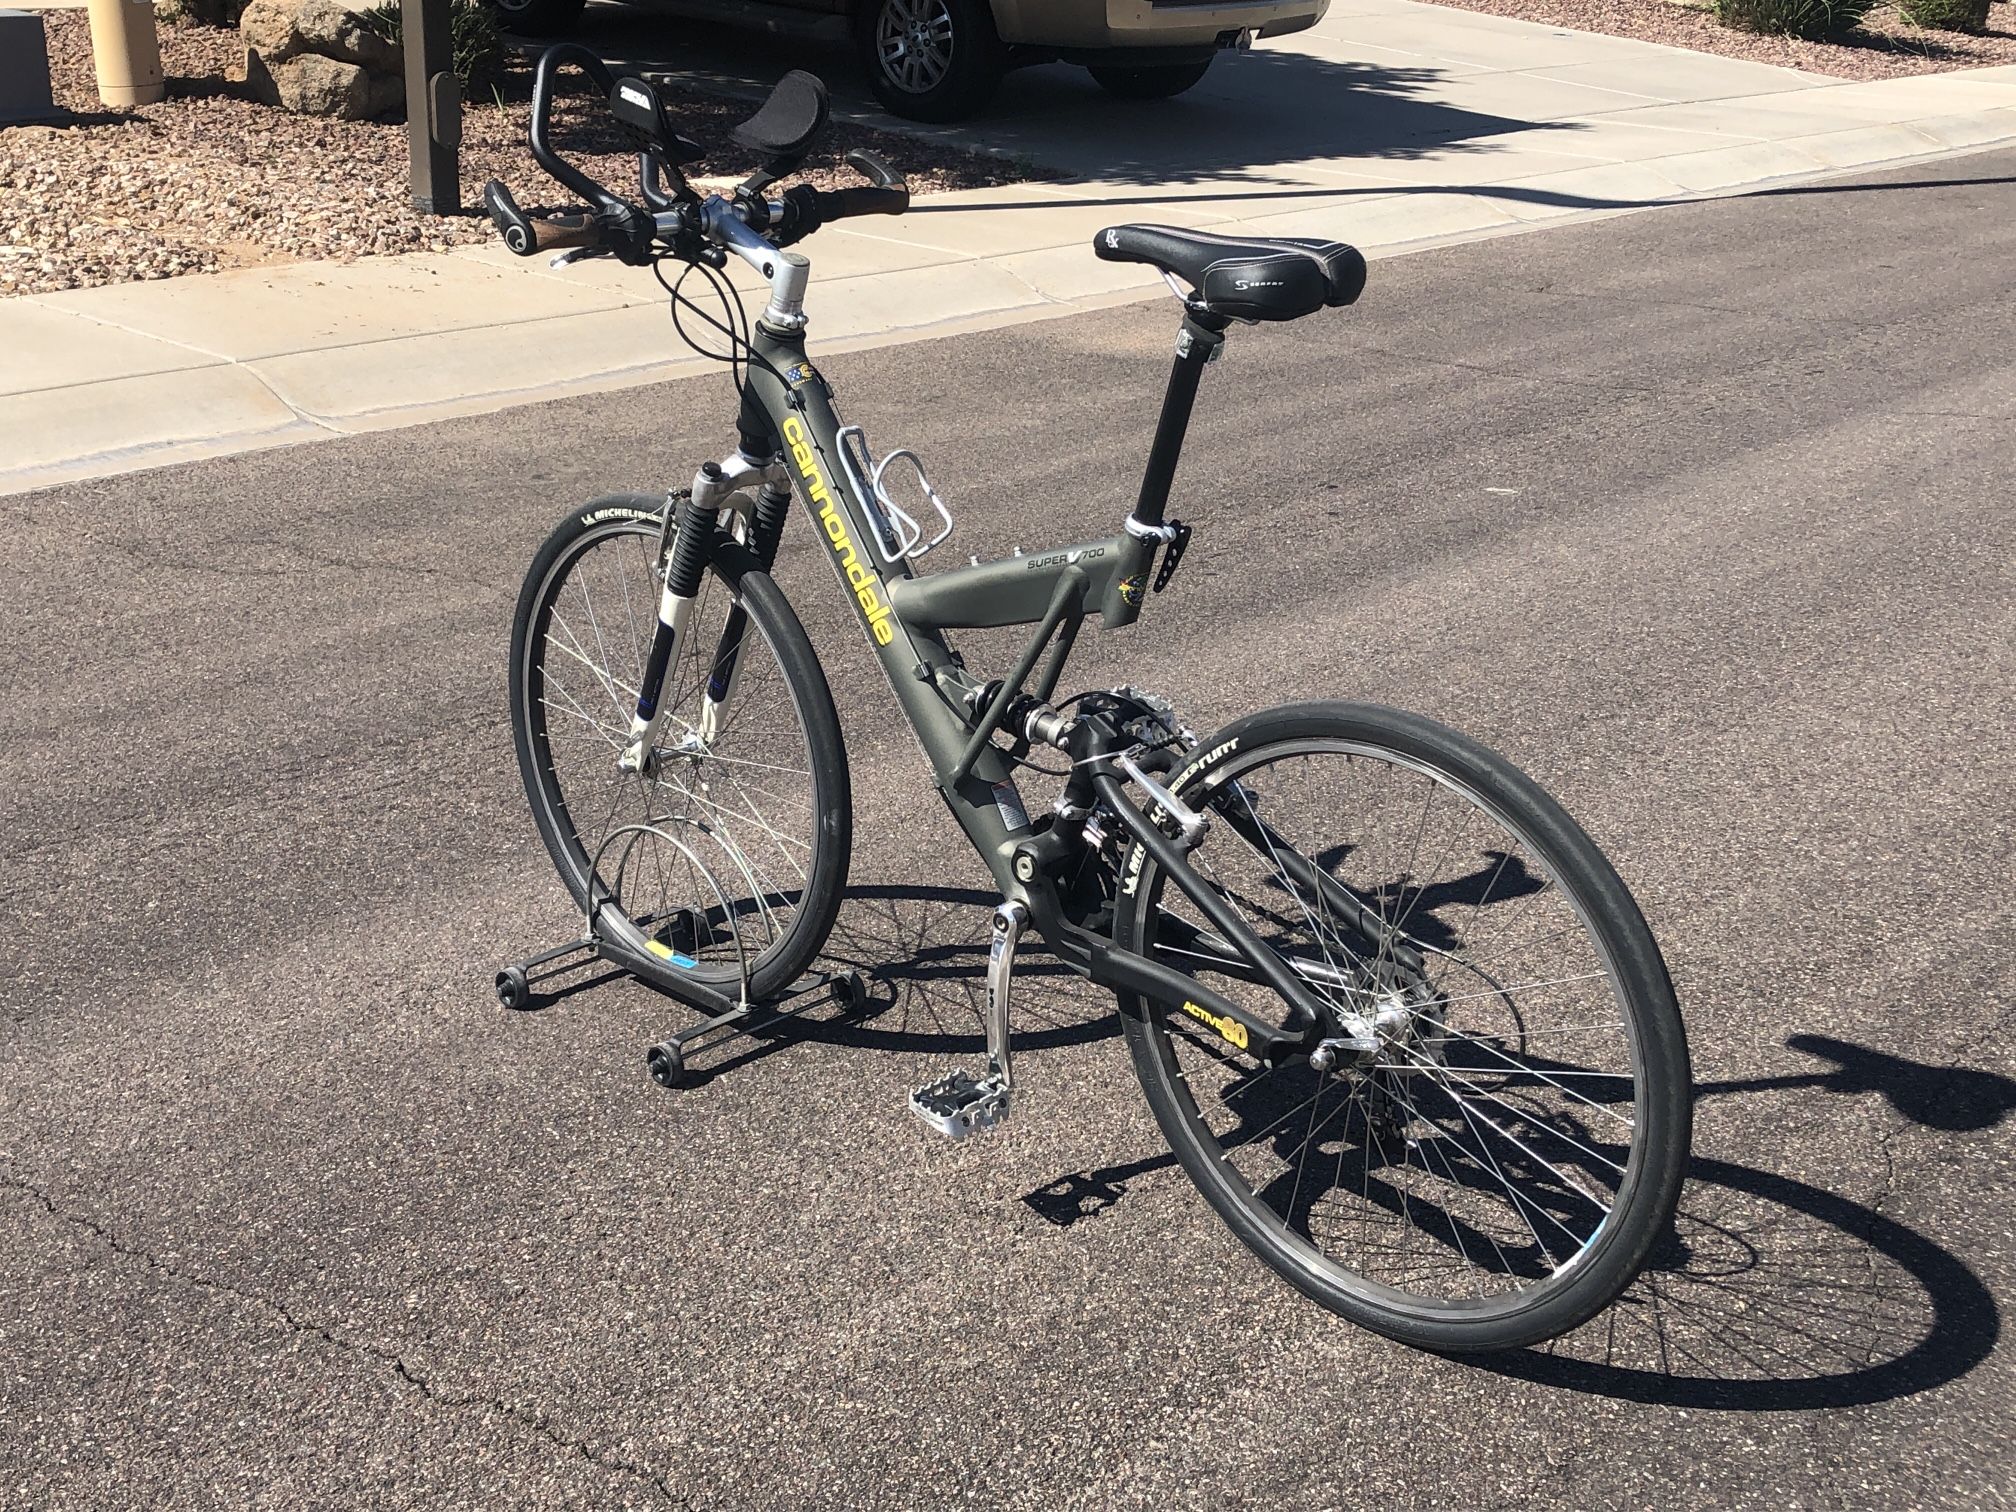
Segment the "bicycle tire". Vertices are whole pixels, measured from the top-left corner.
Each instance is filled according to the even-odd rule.
[[[681,784],[676,795],[636,777],[644,821],[661,802],[660,830],[676,825],[692,850],[719,847],[705,858],[716,886],[699,887],[686,905],[710,936],[741,932],[749,916],[769,922],[770,934],[747,967],[752,1001],[784,992],[811,966],[832,930],[846,883],[852,840],[851,778],[830,689],[810,642],[783,593],[748,554],[724,536],[708,567],[687,639],[689,649],[712,643],[704,615],[710,581],[726,589],[726,604],[744,610],[754,637],[745,637],[745,674],[730,705],[744,698],[747,659],[759,648],[771,658],[802,741],[802,769],[791,759],[772,768],[805,777],[806,840],[802,862],[778,840],[773,865],[756,866],[732,831],[764,823],[745,787],[711,807]],[[651,612],[627,620],[624,632],[596,630],[595,644],[628,640],[633,664],[642,668],[661,584],[657,550],[666,501],[661,495],[610,495],[575,509],[559,522],[535,556],[520,592],[512,630],[510,702],[519,770],[543,843],[576,904],[585,910],[597,875],[592,847],[605,852],[599,885],[608,890],[610,820],[584,837],[575,821],[556,759],[549,710],[562,707],[548,692],[563,686],[547,661],[555,644],[554,616],[575,572],[604,544],[619,544],[626,566],[637,550],[647,553],[653,575],[644,599]],[[703,983],[721,991],[738,987],[744,958],[721,949],[714,960],[674,961]],[[618,910],[603,908],[599,917],[634,953],[647,947],[647,931]],[[667,730],[675,729],[682,695],[674,686],[688,650],[679,651],[667,680]],[[622,685],[597,712],[614,729],[623,713],[616,703],[635,688]],[[703,760],[716,772],[756,764],[711,752]],[[740,895],[714,902],[739,876],[748,880]],[[773,923],[786,906],[790,916],[781,931]],[[740,824],[744,811],[755,814],[755,824]],[[611,783],[621,802],[621,777]]]
[[[1589,837],[1531,780],[1486,748],[1430,720],[1375,706],[1317,702],[1268,710],[1232,724],[1198,745],[1171,785],[1181,798],[1216,812],[1200,856],[1230,827],[1227,815],[1243,804],[1248,835],[1301,842],[1269,818],[1272,786],[1252,786],[1262,769],[1287,792],[1319,757],[1344,755],[1344,771],[1369,786],[1380,758],[1431,785],[1398,888],[1354,854],[1375,848],[1371,836],[1322,864],[1338,874],[1357,864],[1371,880],[1343,884],[1350,894],[1424,937],[1440,929],[1441,901],[1415,919],[1423,899],[1461,896],[1414,873],[1438,790],[1469,800],[1532,852],[1538,869],[1521,860],[1528,902],[1559,886],[1546,912],[1582,922],[1622,1021],[1583,1026],[1583,1040],[1625,1041],[1631,1117],[1616,1115],[1623,1076],[1568,1068],[1571,1051],[1529,1024],[1533,999],[1576,994],[1542,977],[1522,1009],[1515,996],[1535,984],[1499,982],[1473,960],[1455,982],[1487,981],[1489,989],[1471,994],[1442,985],[1381,1020],[1379,1069],[1334,1073],[1339,1097],[1360,1104],[1317,1120],[1332,1079],[1307,1063],[1257,1073],[1187,1020],[1119,994],[1131,1056],[1154,1115],[1188,1176],[1245,1245],[1282,1277],[1331,1311],[1407,1344],[1443,1353],[1483,1352],[1532,1344],[1579,1327],[1628,1288],[1675,1214],[1691,1140],[1691,1083],[1684,1028],[1657,944],[1629,892]],[[1143,855],[1138,880],[1116,910],[1113,937],[1120,948],[1155,954],[1159,937],[1181,938],[1155,861]],[[1419,1255],[1448,1267],[1451,1234],[1467,1262],[1477,1234],[1490,1238],[1511,1290],[1434,1296],[1393,1282],[1400,1275],[1434,1278]],[[1249,1131],[1262,1114],[1311,1087],[1308,1121],[1285,1214],[1270,1197],[1283,1183],[1250,1175],[1294,1130]],[[1340,1189],[1334,1234],[1377,1230],[1354,1266],[1327,1254],[1315,1239],[1315,1212]],[[1336,1188],[1303,1193],[1312,1142],[1328,1164],[1325,1136],[1336,1141]],[[1600,1148],[1617,1175],[1606,1215],[1580,1210],[1568,1194],[1579,1185],[1603,1192]],[[1534,1242],[1509,1255],[1496,1236],[1516,1231],[1502,1214],[1490,1229],[1477,1215],[1488,1199],[1530,1229]],[[1563,1217],[1594,1228],[1565,1262],[1554,1263],[1551,1221],[1575,1238]],[[1423,976],[1440,966],[1445,984],[1473,947],[1464,939],[1459,949],[1422,952]],[[1349,938],[1332,918],[1315,919],[1307,903],[1322,897],[1306,879],[1298,929]],[[1510,1051],[1501,1031],[1473,1032],[1464,1018],[1485,1008],[1518,1025]],[[1212,1105],[1207,1049],[1230,1065],[1221,1106]],[[1601,1114],[1630,1129],[1628,1157],[1618,1162],[1612,1133],[1593,1133]],[[1464,922],[1466,934],[1483,934],[1480,918],[1499,905],[1485,885]],[[1445,1211],[1423,1193],[1439,1162],[1449,1194]],[[1415,1243],[1407,1272],[1398,1243],[1410,1226],[1427,1235]],[[1516,1190],[1510,1170],[1531,1171],[1541,1198]],[[1291,921],[1294,911],[1273,894],[1256,909]],[[1290,1077],[1262,1103],[1258,1091],[1275,1075]],[[1568,1108],[1557,1129],[1538,1108]],[[1369,1093],[1383,1074],[1402,1089]],[[1362,973],[1369,944],[1346,963]],[[1490,1271],[1490,1254],[1478,1243],[1479,1270]],[[1262,849],[1234,839],[1230,855]],[[1600,1210],[1600,1196],[1576,1192]]]

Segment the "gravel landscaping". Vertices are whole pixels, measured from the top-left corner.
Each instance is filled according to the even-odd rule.
[[[1841,42],[1816,42],[1744,32],[1720,23],[1707,5],[1671,0],[1433,0],[1438,4],[1613,36],[1625,37],[1851,79],[1870,79],[2016,63],[2016,3],[1993,3],[1986,34],[1979,36],[1921,28],[1904,19],[1893,5],[1880,5]]]
[[[129,112],[98,103],[83,12],[45,13],[56,101],[78,115],[72,125],[0,128],[0,295],[53,291],[265,263],[434,250],[495,236],[486,219],[421,217],[407,203],[407,143],[404,125],[296,116],[255,102],[244,84],[244,46],[236,30],[162,25],[161,42],[170,98]],[[875,150],[904,171],[918,194],[1007,183],[1042,176],[1025,165],[835,121],[808,167],[807,177],[827,187],[861,181],[840,159],[854,146]],[[530,70],[518,65],[506,73],[498,100],[471,101],[465,112],[461,167],[464,196],[471,203],[492,176],[510,184],[522,204],[555,203],[566,195],[533,164],[525,144]],[[556,102],[555,140],[592,174],[616,186],[635,183],[635,158],[608,122],[602,101],[584,96]],[[756,164],[727,141],[727,130],[754,108],[747,101],[680,92],[680,129],[716,152],[693,171],[734,182]]]

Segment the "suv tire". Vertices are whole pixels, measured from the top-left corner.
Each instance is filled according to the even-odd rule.
[[[951,122],[972,115],[992,96],[1006,70],[1006,54],[998,36],[988,0],[864,0],[856,18],[857,38],[875,96],[892,114],[928,122]]]

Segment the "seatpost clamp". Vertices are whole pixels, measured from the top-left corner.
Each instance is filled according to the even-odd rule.
[[[1224,344],[1223,331],[1214,332],[1197,323],[1187,311],[1177,337],[1176,352],[1179,358],[1188,358],[1198,351],[1203,353],[1201,360],[1207,364],[1219,360]]]
[[[1165,544],[1175,541],[1179,532],[1178,524],[1144,521],[1131,513],[1124,521],[1125,534],[1133,538]]]

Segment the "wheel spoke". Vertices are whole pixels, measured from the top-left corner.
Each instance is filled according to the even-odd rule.
[[[821,777],[797,696],[779,658],[773,620],[711,570],[704,576],[660,692],[662,711],[649,778],[618,770],[617,759],[627,746],[662,595],[655,520],[593,529],[555,566],[542,593],[527,652],[536,660],[533,795],[543,826],[557,828],[583,879],[607,836],[624,826],[650,826],[608,849],[601,881],[641,923],[640,936],[691,910],[703,923],[689,944],[704,971],[739,973],[736,935],[755,970],[778,948],[800,949],[805,931],[793,928],[820,855]],[[706,742],[700,739],[701,706],[731,612],[746,614],[735,688]]]
[[[1171,1136],[1195,1140],[1242,1201],[1273,1215],[1250,1230],[1256,1248],[1285,1245],[1281,1267],[1302,1275],[1313,1262],[1336,1294],[1378,1311],[1394,1291],[1469,1322],[1526,1304],[1536,1290],[1580,1285],[1573,1260],[1624,1213],[1636,1144],[1645,1137],[1635,1011],[1584,899],[1591,879],[1569,872],[1471,778],[1356,737],[1307,735],[1245,747],[1213,775],[1219,841],[1193,850],[1190,863],[1336,1020],[1321,1032],[1348,1040],[1346,1017],[1374,1026],[1374,1040],[1330,1051],[1324,1074],[1300,1058],[1262,1068],[1178,1015],[1154,1014],[1146,1023],[1165,1049],[1142,1067],[1185,1112]],[[1139,949],[1210,986],[1257,1020],[1292,1031],[1298,1020],[1158,870],[1126,908]]]

